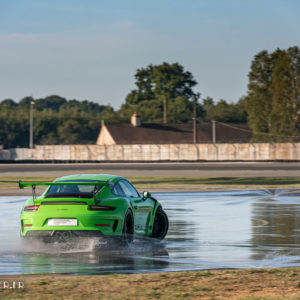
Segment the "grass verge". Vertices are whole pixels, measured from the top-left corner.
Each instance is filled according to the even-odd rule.
[[[116,274],[92,276],[42,275],[32,275],[12,276],[8,277],[0,276],[0,283],[7,280],[11,285],[13,281],[20,281],[24,283],[24,289],[6,289],[0,288],[0,299],[34,299],[38,300],[59,299],[299,299],[300,293],[300,268],[282,268],[280,269],[225,270],[179,272],[144,274]]]
[[[182,189],[186,190],[191,189],[197,189],[226,188],[254,188],[258,187],[271,188],[286,187],[284,188],[300,187],[300,178],[288,177],[279,178],[267,177],[217,177],[213,178],[197,177],[129,177],[128,179],[139,189],[145,188],[150,189],[157,189],[161,188],[172,189]],[[42,176],[0,176],[0,189],[18,189],[18,180],[37,182],[46,181],[53,181],[56,177]]]
[[[268,188],[289,187],[300,187],[300,178],[288,177],[279,178],[263,177],[214,177],[212,178],[198,177],[136,177],[132,177],[128,179],[138,188],[173,188],[194,189],[198,187],[199,189],[206,188],[210,189],[213,188],[243,188],[247,187],[250,188],[263,187]]]

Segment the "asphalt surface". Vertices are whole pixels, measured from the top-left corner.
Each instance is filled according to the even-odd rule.
[[[23,274],[57,273],[70,274],[86,274],[90,275],[108,273],[141,273],[173,271],[183,271],[201,269],[259,268],[290,267],[299,266],[300,254],[299,216],[300,212],[299,199],[299,190],[283,189],[270,190],[266,189],[255,191],[229,191],[186,193],[159,193],[153,194],[161,203],[169,218],[169,229],[166,238],[160,243],[153,243],[152,239],[135,240],[131,246],[123,248],[115,245],[105,245],[105,240],[79,239],[65,244],[53,243],[42,244],[33,241],[23,244],[19,236],[20,213],[26,197],[0,197],[0,275]],[[299,278],[294,276],[294,285],[299,285]]]
[[[300,162],[278,162],[274,163],[270,162],[251,162],[243,163],[239,162],[209,163],[198,162],[188,163],[129,163],[103,163],[59,164],[0,164],[0,176],[59,176],[80,173],[98,173],[117,174],[121,176],[134,177],[213,177],[300,177]]]

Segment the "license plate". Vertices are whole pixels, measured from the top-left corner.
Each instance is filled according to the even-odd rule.
[[[48,226],[77,226],[77,219],[49,219],[48,222]]]

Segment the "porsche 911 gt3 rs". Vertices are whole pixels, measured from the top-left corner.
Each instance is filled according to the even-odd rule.
[[[47,242],[55,241],[66,242],[69,238],[84,237],[115,237],[127,244],[131,242],[135,236],[147,236],[161,241],[166,236],[168,229],[168,218],[161,205],[149,192],[143,192],[141,196],[131,183],[125,178],[108,174],[88,175],[81,174],[62,177],[50,182],[34,182],[29,183],[19,182],[19,188],[31,186],[33,191],[33,197],[25,202],[21,215],[21,236],[25,238],[37,238]],[[35,186],[48,186],[44,193],[38,198],[35,194]]]

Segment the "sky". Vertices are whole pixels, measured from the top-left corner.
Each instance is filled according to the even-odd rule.
[[[216,101],[223,99],[229,102],[237,102],[247,91],[248,74],[253,56],[263,50],[273,51],[277,48],[285,49],[292,46],[299,46],[300,10],[300,1],[294,0],[129,0],[0,0],[0,101],[9,98],[18,101],[27,95],[37,98],[55,94],[70,99],[94,101],[105,105],[109,104],[117,109],[124,103],[126,95],[135,88],[134,75],[137,69],[166,62],[171,63],[179,62],[186,70],[191,72],[198,83],[194,90],[201,93],[201,99],[210,96]]]

